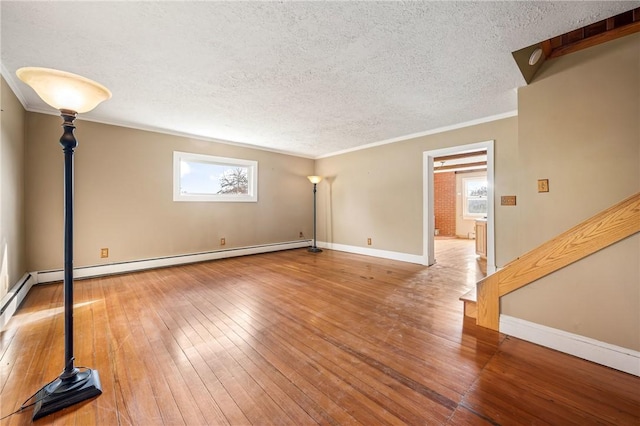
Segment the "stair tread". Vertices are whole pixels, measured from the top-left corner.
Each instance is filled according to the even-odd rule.
[[[459,297],[459,300],[467,302],[477,302],[477,293],[475,288],[474,288],[469,291],[463,295]]]

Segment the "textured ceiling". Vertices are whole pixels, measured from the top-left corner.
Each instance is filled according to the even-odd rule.
[[[90,120],[246,144],[309,157],[315,157],[516,111],[516,88],[525,84],[510,52],[639,6],[639,2],[162,2],[0,2],[2,73],[29,111],[50,111],[28,87],[16,79],[15,70],[24,66],[49,67],[77,73],[106,85],[114,97],[83,117]]]

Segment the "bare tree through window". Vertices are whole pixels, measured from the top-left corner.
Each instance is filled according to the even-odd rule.
[[[248,194],[248,177],[246,168],[231,168],[224,171],[220,178],[220,189],[217,194]]]

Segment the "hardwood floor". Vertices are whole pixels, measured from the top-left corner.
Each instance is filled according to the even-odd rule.
[[[465,282],[469,289],[475,288],[476,283],[487,275],[487,263],[486,259],[482,259],[475,253],[475,240],[465,239],[461,239],[453,237],[436,237],[434,241],[435,251],[435,255],[437,266],[441,266],[461,272],[465,272]]]
[[[459,297],[477,281],[475,256],[446,256],[445,243],[438,252],[439,263],[429,267],[327,250],[317,255],[301,249],[79,281],[75,285],[75,363],[98,369],[104,394],[38,420],[35,424],[119,425],[282,424],[299,425],[322,424],[431,424],[435,425],[590,424],[636,425],[640,423],[640,382],[639,378],[487,330],[464,321]],[[0,334],[0,415],[6,416],[63,369],[62,285],[58,284],[35,286],[17,313]],[[3,419],[1,425],[30,424],[32,409]],[[446,250],[468,250],[451,244]]]

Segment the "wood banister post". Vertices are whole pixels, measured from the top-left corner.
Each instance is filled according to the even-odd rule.
[[[485,327],[497,331],[499,330],[499,315],[500,311],[499,306],[500,305],[498,281],[493,274],[477,283],[477,305],[478,309],[477,316],[477,325]]]

